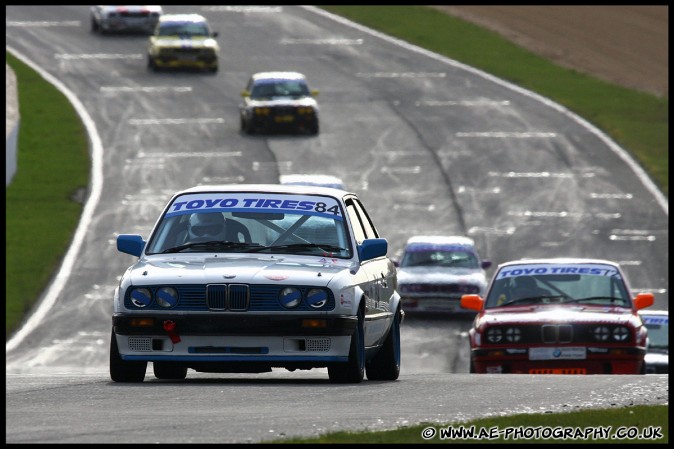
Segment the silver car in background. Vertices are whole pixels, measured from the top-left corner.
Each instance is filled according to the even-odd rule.
[[[302,73],[286,71],[258,72],[251,76],[242,92],[243,102],[239,107],[240,111],[240,125],[241,131],[247,134],[254,134],[260,132],[277,132],[283,130],[314,135],[319,134],[319,106],[315,97],[319,94],[318,90],[309,87],[306,77]]]
[[[481,259],[476,249],[473,239],[462,236],[412,236],[406,243],[402,258],[398,264],[398,284],[403,306],[406,313],[445,313],[458,314],[475,313],[461,308],[460,301],[463,294],[484,294],[488,283],[485,270],[491,266],[491,261]]]
[[[95,5],[91,7],[91,31],[97,33],[105,34],[110,33],[133,33],[152,34],[158,22],[160,17],[163,13],[163,8],[159,5]]]
[[[646,374],[668,374],[668,342],[669,338],[668,315],[668,310],[647,310],[639,310],[639,315],[648,330],[648,340],[645,358],[645,368]]]

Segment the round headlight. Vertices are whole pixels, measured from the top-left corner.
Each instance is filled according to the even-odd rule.
[[[157,292],[156,299],[158,304],[162,307],[167,308],[171,308],[176,306],[178,302],[178,293],[176,289],[171,287],[162,287]]]
[[[598,326],[593,329],[592,333],[595,339],[596,340],[601,342],[606,341],[608,340],[610,333],[608,327],[604,326]]]
[[[621,341],[619,342],[626,341],[629,337],[630,332],[628,328],[624,326],[618,326],[613,329],[613,333],[612,333],[614,341]]]
[[[288,308],[295,308],[300,304],[302,297],[300,290],[296,288],[292,287],[287,287],[282,289],[279,295],[279,300],[283,307]]]
[[[513,343],[519,342],[521,339],[521,331],[519,328],[513,327],[511,328],[507,328],[505,332],[506,341]]]
[[[328,294],[326,290],[322,289],[312,289],[307,292],[306,299],[307,303],[313,308],[320,308],[324,306],[327,302],[328,298]]]
[[[136,288],[131,291],[130,298],[134,306],[141,308],[145,308],[151,303],[152,299],[152,294],[150,290],[146,288]]]
[[[490,343],[500,343],[503,338],[503,333],[501,329],[502,328],[491,328],[487,330],[486,335],[487,341]]]

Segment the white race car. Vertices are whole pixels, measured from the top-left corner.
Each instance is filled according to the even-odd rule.
[[[664,374],[668,373],[668,342],[669,338],[668,315],[668,310],[654,310],[647,309],[643,310],[639,310],[639,315],[648,330],[648,340],[645,358],[646,374]]]
[[[109,33],[137,33],[152,34],[163,12],[161,5],[95,5],[91,7],[91,28],[92,32]]]
[[[251,134],[258,132],[274,132],[284,130],[317,135],[320,127],[319,108],[316,98],[319,92],[317,89],[310,89],[306,78],[303,74],[296,72],[260,72],[254,74],[249,78],[245,88],[241,93],[244,102],[239,106],[240,112],[240,128],[244,133]]]
[[[398,289],[401,295],[404,309],[411,315],[416,313],[469,314],[475,315],[473,311],[462,309],[460,305],[461,295],[471,293],[484,295],[488,282],[486,271],[492,264],[490,260],[484,260],[479,256],[473,239],[463,236],[450,236],[433,235],[429,236],[413,236],[408,239],[398,269]]]
[[[353,193],[325,187],[271,185],[198,186],[173,195],[146,241],[139,235],[118,235],[117,250],[139,258],[125,271],[115,291],[110,349],[110,377],[117,382],[143,382],[148,362],[152,363],[155,377],[162,379],[184,379],[189,369],[202,372],[267,372],[279,367],[289,370],[326,368],[332,383],[360,383],[366,373],[369,380],[396,380],[400,369],[400,325],[404,316],[397,291],[396,267],[386,255],[389,244],[378,233],[359,198]]]

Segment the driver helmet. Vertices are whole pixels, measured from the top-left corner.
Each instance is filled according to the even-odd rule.
[[[191,216],[189,222],[189,236],[191,241],[199,241],[220,240],[224,239],[225,229],[225,220],[222,214],[218,212],[216,213],[196,213]]]

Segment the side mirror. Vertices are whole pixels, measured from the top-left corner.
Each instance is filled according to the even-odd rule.
[[[241,93],[241,94],[242,97],[246,97],[250,96],[250,92],[249,91],[244,89]]]
[[[639,293],[634,299],[634,303],[637,310],[644,309],[642,308],[650,307],[654,302],[654,297],[653,293]]]
[[[311,93],[312,96],[318,96],[319,94],[319,90],[315,89],[311,89],[310,93]]]
[[[212,32],[212,37],[214,38],[218,37],[219,33],[220,32],[214,31],[216,32]]]
[[[117,247],[118,251],[129,254],[135,256],[140,257],[146,243],[140,235],[120,234],[117,238]]]
[[[483,269],[487,269],[491,267],[492,266],[492,262],[488,260],[483,260],[481,263],[481,265]]]
[[[462,295],[460,304],[462,308],[478,311],[478,312],[482,310],[484,304],[484,300],[480,296],[476,294],[468,294],[466,295]]]
[[[388,244],[386,239],[380,238],[376,238],[374,239],[366,239],[357,247],[359,258],[363,261],[385,256],[387,252],[388,248]]]

